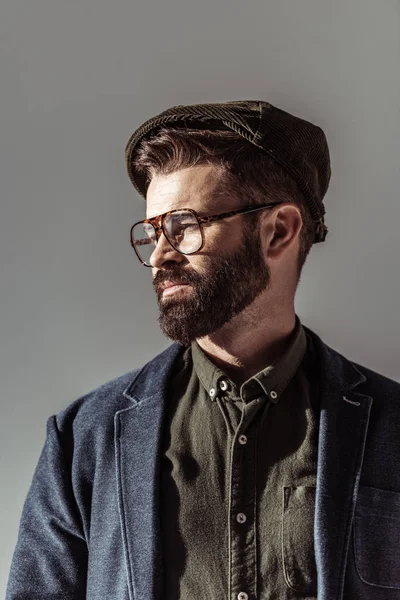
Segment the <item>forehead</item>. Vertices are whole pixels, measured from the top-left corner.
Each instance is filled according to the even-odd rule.
[[[146,218],[150,218],[175,209],[184,208],[191,208],[201,213],[227,210],[236,206],[237,201],[223,189],[221,172],[215,167],[211,165],[202,165],[183,169],[167,175],[160,175],[154,176],[148,188],[146,198]]]

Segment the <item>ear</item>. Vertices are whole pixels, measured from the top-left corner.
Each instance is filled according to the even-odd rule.
[[[302,219],[300,209],[292,203],[284,203],[275,208],[267,223],[269,238],[270,239],[267,250],[267,257],[273,260],[279,260],[290,248],[294,248],[298,244],[298,240],[302,225]]]

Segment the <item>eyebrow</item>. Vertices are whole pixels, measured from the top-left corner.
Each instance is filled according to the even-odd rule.
[[[174,209],[171,209],[155,215],[151,217],[146,217],[146,219],[153,219],[161,216],[169,212],[171,212],[177,210],[184,210],[189,208],[191,207],[185,206],[183,207],[178,208]],[[195,211],[196,213],[200,215],[201,214],[197,211]],[[192,209],[190,210],[194,210],[196,209]]]
[[[144,217],[147,219],[152,219],[156,217],[159,217],[164,214],[173,210],[179,210],[190,209],[195,210],[196,214],[200,217],[208,216],[221,213],[222,212],[228,212],[229,208],[223,211],[216,206],[214,209],[208,208],[210,209],[195,209],[190,206],[190,200],[188,199],[187,205],[174,209],[170,209],[162,212],[162,213],[155,215],[151,217]],[[218,197],[222,197],[227,195],[223,189],[218,192]],[[200,199],[206,200],[206,196]]]

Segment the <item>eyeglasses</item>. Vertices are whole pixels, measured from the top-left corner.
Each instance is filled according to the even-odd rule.
[[[255,207],[251,207],[208,216],[199,216],[195,210],[188,208],[176,209],[154,217],[137,222],[132,227],[130,233],[131,244],[139,260],[144,266],[151,267],[150,258],[162,233],[173,248],[182,254],[189,255],[199,251],[204,246],[204,236],[203,227],[215,221],[226,219],[238,214],[245,214],[276,206],[282,202],[277,202]]]

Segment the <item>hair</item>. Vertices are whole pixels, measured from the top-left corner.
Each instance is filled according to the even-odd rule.
[[[297,284],[298,284],[303,266],[314,241],[315,225],[304,198],[293,178],[273,159],[261,149],[259,149],[234,131],[218,129],[195,129],[164,126],[151,136],[143,141],[131,165],[146,178],[146,193],[152,178],[156,175],[167,175],[179,169],[208,164],[216,166],[221,172],[221,190],[233,194],[238,198],[246,198],[249,204],[254,206],[276,201],[290,202],[298,207],[302,218],[302,228],[299,235],[299,250],[297,262]],[[245,227],[258,230],[260,220],[257,212],[246,215]]]

